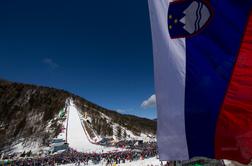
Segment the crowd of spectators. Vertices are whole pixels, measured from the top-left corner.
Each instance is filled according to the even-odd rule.
[[[126,149],[125,151],[121,151],[104,153],[98,154],[100,153],[86,153],[78,152],[72,149],[69,149],[66,151],[58,154],[50,155],[43,157],[27,157],[10,160],[9,159],[9,164],[13,165],[14,166],[45,166],[49,165],[52,166],[60,164],[71,164],[80,165],[81,163],[85,165],[91,164],[97,164],[101,162],[105,165],[110,166],[117,164],[139,160],[141,160],[152,157],[155,157],[157,154],[156,145],[155,147],[152,143],[147,146],[147,144],[143,144],[140,149]]]

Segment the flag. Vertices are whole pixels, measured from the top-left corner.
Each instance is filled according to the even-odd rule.
[[[148,0],[151,25],[154,60],[155,85],[157,101],[157,112],[158,124],[157,139],[159,155],[161,160],[185,160],[197,156],[201,156],[220,159],[230,159],[239,161],[243,163],[248,163],[252,158],[252,11],[252,0]]]

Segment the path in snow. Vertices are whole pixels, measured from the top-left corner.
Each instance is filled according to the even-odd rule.
[[[68,142],[70,147],[80,152],[85,152],[90,153],[94,152],[99,153],[111,151],[121,151],[125,149],[120,149],[111,147],[107,147],[99,145],[93,144],[90,142],[89,142],[88,138],[83,129],[79,116],[78,112],[75,105],[74,105],[72,101],[71,101],[69,107],[68,105],[68,109],[69,117],[68,115],[67,141]]]

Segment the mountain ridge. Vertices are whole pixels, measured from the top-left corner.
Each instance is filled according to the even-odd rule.
[[[78,107],[84,118],[85,114],[92,121],[86,124],[90,131],[101,137],[112,137],[120,141],[121,137],[115,138],[115,133],[122,129],[121,134],[126,131],[133,133],[131,136],[139,136],[142,134],[155,136],[156,122],[147,118],[138,117],[134,115],[126,115],[107,109],[76,95],[62,89],[21,83],[12,82],[0,79],[0,136],[2,140],[0,143],[0,151],[8,152],[20,142],[35,142],[39,144],[38,146],[47,146],[51,140],[59,134],[62,126],[57,118],[60,111],[66,107],[66,101],[68,98],[72,98]],[[50,122],[50,128],[47,127]]]

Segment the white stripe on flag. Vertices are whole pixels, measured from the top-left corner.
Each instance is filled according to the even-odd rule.
[[[184,160],[189,158],[186,139],[184,110],[185,94],[185,84],[186,62],[186,50],[185,39],[171,39],[168,31],[167,16],[169,4],[169,0],[148,0],[151,24],[152,34],[154,61],[155,81],[157,101],[158,130],[157,134],[159,155],[161,160]]]

